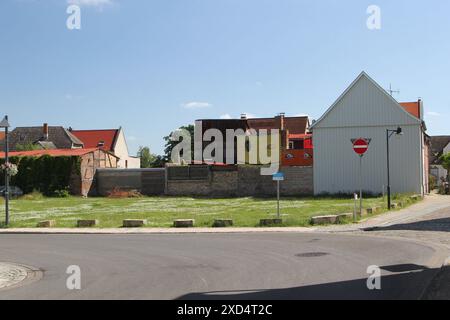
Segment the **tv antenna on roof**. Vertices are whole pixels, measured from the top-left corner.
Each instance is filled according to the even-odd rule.
[[[400,91],[398,90],[393,90],[392,88],[392,84],[390,84],[389,87],[388,91],[391,96],[393,96],[394,93],[399,94],[400,94]]]

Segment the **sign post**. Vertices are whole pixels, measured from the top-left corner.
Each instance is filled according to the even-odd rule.
[[[279,172],[273,175],[273,181],[276,181],[277,183],[277,218],[279,219],[281,218],[280,209],[280,182],[283,181],[284,181],[284,174],[285,173]]]
[[[362,159],[365,154],[368,150],[371,139],[360,138],[352,140],[353,145],[353,149],[358,156],[360,157],[359,179],[360,191],[360,216],[362,216],[362,199],[363,201],[362,192],[362,183],[363,185],[362,176]]]

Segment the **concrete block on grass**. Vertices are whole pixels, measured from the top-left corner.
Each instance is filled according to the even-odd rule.
[[[194,227],[195,221],[196,220],[190,219],[177,219],[179,220],[174,220],[174,227],[177,228],[187,228]]]
[[[125,219],[127,220],[123,220],[123,227],[128,228],[137,228],[145,226],[147,224],[147,220],[131,219]]]
[[[56,226],[56,221],[54,220],[48,220],[46,221],[42,221],[37,224],[37,227],[40,228],[51,228]]]
[[[316,225],[336,224],[339,222],[339,216],[337,215],[327,215],[325,216],[316,216],[311,218],[311,224]]]
[[[282,219],[274,218],[276,219],[261,219],[260,222],[260,226],[264,226],[281,225],[282,223]]]
[[[231,219],[216,219],[214,222],[213,227],[220,228],[228,227],[233,226],[233,220]]]
[[[98,220],[78,220],[77,223],[77,227],[80,228],[87,228],[96,226],[100,223],[99,222]]]
[[[339,214],[338,217],[338,221],[340,222],[346,220],[353,220],[353,213],[346,213],[342,214]]]

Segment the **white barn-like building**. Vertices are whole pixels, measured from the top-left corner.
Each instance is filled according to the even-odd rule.
[[[321,118],[312,125],[314,149],[314,190],[316,195],[323,194],[353,193],[359,190],[360,183],[359,174],[359,157],[353,150],[352,139],[363,138],[371,139],[370,146],[362,161],[362,187],[364,191],[379,194],[386,190],[387,184],[387,153],[386,130],[390,129],[394,130],[400,126],[403,131],[403,135],[394,135],[390,140],[390,172],[392,193],[410,193],[423,194],[427,192],[428,170],[428,161],[425,128],[424,122],[419,118],[406,111],[396,100],[363,71],[350,86],[326,112]],[[423,115],[423,106],[419,100],[419,113]]]

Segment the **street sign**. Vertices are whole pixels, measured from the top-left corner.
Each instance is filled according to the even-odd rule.
[[[365,154],[367,151],[369,146],[369,142],[365,139],[361,138],[357,139],[353,142],[353,149],[357,154],[361,156]]]
[[[273,181],[284,181],[284,173],[280,172],[279,172],[273,175]]]

